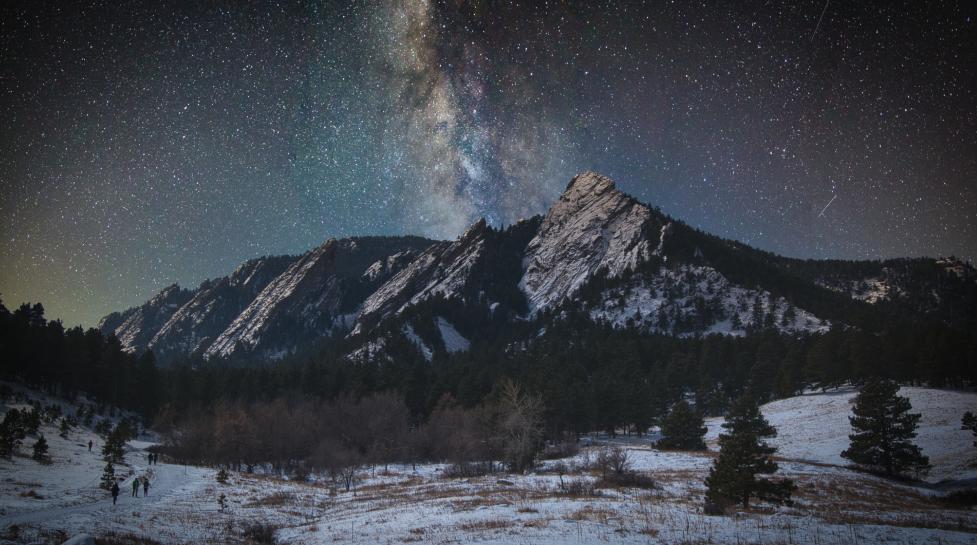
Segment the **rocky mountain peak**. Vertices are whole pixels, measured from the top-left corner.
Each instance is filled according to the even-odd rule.
[[[614,181],[607,177],[591,171],[585,171],[573,177],[567,186],[561,198],[567,200],[578,200],[585,199],[591,196],[597,196],[607,191],[616,189],[616,185]]]
[[[527,246],[525,254],[524,273],[520,286],[525,294],[532,312],[558,303],[578,290],[599,269],[605,269],[610,276],[618,276],[629,268],[633,268],[650,254],[645,225],[653,221],[652,210],[617,190],[613,181],[608,178],[592,172],[584,172],[574,177],[563,194],[546,215],[536,235]]]

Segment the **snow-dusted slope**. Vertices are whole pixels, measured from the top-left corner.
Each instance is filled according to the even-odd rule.
[[[449,298],[461,296],[473,269],[481,258],[484,250],[487,227],[484,219],[477,222],[455,241],[436,244],[425,251],[378,289],[364,301],[354,333],[361,333],[364,329],[364,323],[369,323],[386,316],[398,313],[407,307],[434,296]]]
[[[788,459],[840,465],[850,464],[839,454],[849,446],[850,422],[853,400],[858,391],[851,387],[825,392],[815,392],[775,401],[762,406],[762,413],[778,431],[778,436],[769,441],[779,448],[777,455]],[[977,393],[918,387],[902,387],[899,394],[908,398],[912,405],[912,412],[921,414],[916,443],[929,458],[933,467],[926,479],[932,482],[948,479],[966,479],[977,478],[977,469],[971,463],[977,457],[971,432],[961,429],[960,422],[963,412],[977,410]],[[715,440],[721,431],[722,418],[712,418],[707,421],[709,428],[706,440]]]
[[[772,327],[784,332],[808,332],[823,333],[829,329],[829,324],[803,309],[795,307],[783,297],[776,297],[764,290],[734,285],[715,269],[705,266],[683,265],[676,268],[660,267],[656,275],[635,275],[618,287],[603,291],[598,301],[588,308],[591,318],[597,321],[605,321],[618,328],[630,326],[666,334],[716,333],[742,335],[749,329]]]
[[[118,338],[123,348],[129,351],[135,351],[144,349],[155,331],[169,320],[174,313],[191,298],[192,293],[173,283],[140,307],[130,309],[121,314],[114,313],[102,319],[98,328],[105,333],[112,333]]]
[[[230,324],[270,282],[281,274],[296,258],[288,256],[252,259],[237,268],[230,276],[203,283],[188,302],[177,310],[155,334],[147,346],[162,358],[173,355],[201,353],[209,347],[211,342],[227,328]]]
[[[339,306],[341,293],[338,278],[334,273],[337,241],[331,239],[324,244],[302,256],[263,289],[251,303],[214,342],[204,353],[205,357],[228,356],[240,346],[254,348],[268,328],[278,319],[286,316],[312,328],[328,322]]]
[[[449,352],[467,351],[470,346],[470,341],[460,334],[450,322],[443,318],[437,317],[437,325],[446,350]]]
[[[613,180],[587,171],[574,177],[563,194],[546,215],[536,235],[530,242],[525,252],[524,271],[520,286],[526,294],[531,313],[559,303],[573,294],[587,282],[596,271],[604,268],[612,278],[632,269],[653,251],[646,235],[649,229],[656,229],[664,238],[665,228],[656,222],[650,209],[616,189]]]

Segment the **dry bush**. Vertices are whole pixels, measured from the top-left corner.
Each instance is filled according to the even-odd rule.
[[[588,479],[575,479],[562,482],[558,491],[559,494],[571,497],[597,497],[602,495],[601,491],[595,487],[595,483]]]
[[[250,524],[243,529],[242,536],[250,543],[258,545],[276,545],[275,533],[278,527],[268,523],[256,522]]]
[[[620,475],[630,471],[631,463],[629,455],[627,451],[619,447],[606,447],[599,450],[596,460],[596,466],[601,472],[602,478],[607,478],[608,475],[613,474]]]
[[[622,473],[610,473],[605,477],[599,480],[596,486],[603,487],[617,487],[630,488],[653,489],[658,488],[657,482],[647,475],[632,471],[627,471]]]

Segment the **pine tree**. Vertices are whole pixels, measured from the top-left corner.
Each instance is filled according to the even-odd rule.
[[[105,490],[110,490],[115,482],[115,472],[113,464],[110,460],[104,468],[100,483],[100,487]]]
[[[977,447],[977,417],[973,412],[968,411],[962,416],[961,427],[962,430],[969,430],[975,436],[974,446]]]
[[[892,380],[872,379],[863,386],[855,399],[854,415],[849,419],[854,431],[850,436],[850,447],[840,455],[867,469],[880,472],[888,476],[896,476],[910,470],[923,475],[929,468],[928,459],[913,442],[921,415],[910,413],[911,405],[908,399],[898,395],[899,386]]]
[[[969,411],[967,411],[963,416],[961,422],[961,429],[970,431],[974,437],[973,445],[977,448],[977,415]],[[971,465],[977,466],[977,460],[972,460]]]
[[[24,430],[21,424],[22,417],[22,412],[17,409],[10,409],[6,413],[2,422],[0,422],[0,457],[5,457],[9,458],[17,449],[25,436]]]
[[[122,434],[118,433],[119,429],[118,426],[107,438],[103,446],[102,452],[104,460],[111,462],[120,462],[123,460],[124,452],[125,440]]]
[[[698,450],[702,450],[706,448],[703,438],[707,430],[702,415],[687,402],[683,400],[676,403],[661,424],[662,439],[658,441],[657,446],[663,449]]]
[[[43,434],[41,434],[33,445],[33,459],[41,463],[47,464],[51,462],[51,459],[49,455],[49,449],[48,444]]]
[[[779,468],[770,457],[777,450],[764,442],[763,438],[776,436],[776,431],[761,414],[758,406],[750,394],[746,394],[734,404],[723,425],[725,432],[719,437],[720,452],[705,482],[707,488],[706,501],[721,508],[732,503],[739,503],[748,508],[751,497],[777,504],[790,504],[790,495],[796,487],[790,479],[772,480],[757,478],[757,474],[764,475],[774,474]]]
[[[128,424],[122,419],[115,427],[105,440],[105,445],[102,446],[102,456],[106,461],[121,462],[125,451],[126,440],[136,435]]]
[[[71,427],[70,423],[68,422],[67,418],[63,417],[60,419],[59,434],[62,438],[67,439],[68,433],[70,431]]]

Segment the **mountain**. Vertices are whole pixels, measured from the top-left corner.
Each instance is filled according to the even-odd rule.
[[[429,246],[432,241],[418,237],[357,237],[338,241],[330,239],[320,246],[300,256],[278,256],[257,258],[244,263],[229,276],[206,281],[193,291],[170,286],[142,306],[106,316],[98,326],[104,333],[116,335],[125,349],[136,352],[151,349],[162,362],[186,356],[227,357],[240,351],[267,357],[281,357],[307,340],[319,338],[338,328],[348,327],[346,315],[356,310],[364,298],[410,261],[416,252]]]
[[[261,258],[245,263],[228,277],[205,282],[193,292],[171,286],[142,306],[105,317],[101,329],[117,335],[128,350],[154,349],[162,360],[194,354],[208,359],[245,357],[275,359],[331,338],[356,360],[391,359],[392,346],[412,347],[426,359],[466,349],[481,341],[530,342],[554,320],[566,320],[572,316],[622,329],[678,336],[711,334],[744,335],[767,330],[791,335],[824,333],[834,326],[876,330],[892,320],[939,320],[960,328],[977,323],[977,274],[972,266],[954,259],[908,259],[884,261],[803,260],[783,257],[700,231],[619,191],[612,180],[590,171],[575,176],[547,213],[499,230],[480,220],[454,241],[432,241],[416,237],[363,237],[329,241],[302,255]]]
[[[123,312],[115,312],[108,315],[101,320],[98,327],[104,332],[113,332],[125,348],[147,347],[155,332],[160,330],[179,309],[191,299],[192,293],[174,284],[165,288],[158,294],[141,306],[129,309]]]

